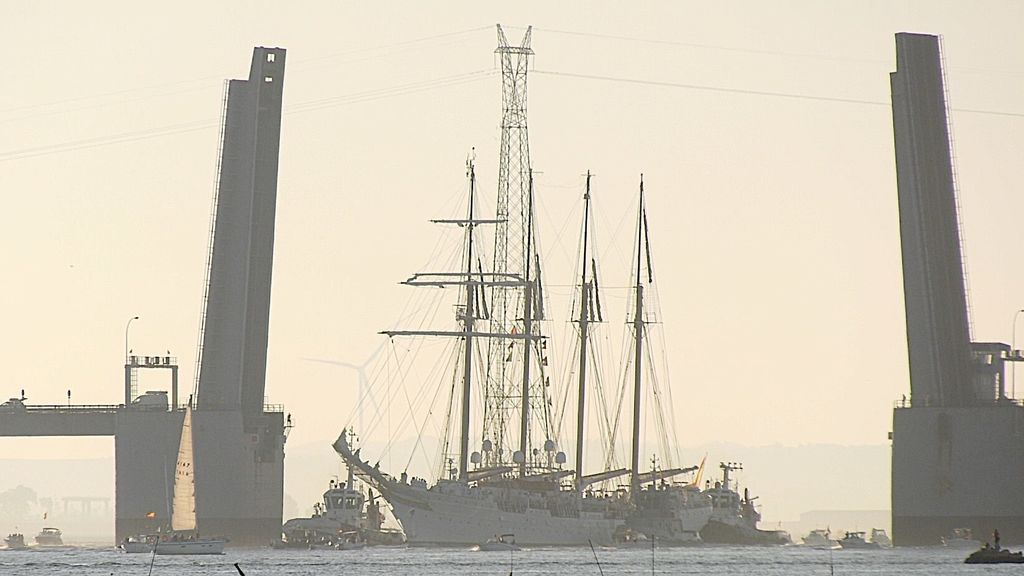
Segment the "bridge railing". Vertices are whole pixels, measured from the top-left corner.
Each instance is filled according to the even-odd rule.
[[[980,400],[975,400],[971,403],[966,405],[956,407],[985,407],[1014,405],[1019,406],[1024,406],[1024,399],[1000,398],[1002,399]],[[919,400],[913,403],[910,397],[905,397],[895,401],[893,407],[897,409],[917,407],[931,407],[940,408],[940,405],[931,403],[925,400]]]
[[[26,405],[21,409],[11,411],[38,412],[114,412],[124,408],[124,404],[116,405],[58,405]]]

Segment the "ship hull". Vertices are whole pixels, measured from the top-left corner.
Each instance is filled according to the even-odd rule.
[[[702,542],[701,532],[707,525],[712,514],[712,509],[710,505],[705,507],[693,507],[671,510],[668,516],[640,512],[633,515],[624,523],[629,529],[655,539],[663,545],[688,545]]]
[[[223,553],[226,541],[221,540],[211,540],[207,541],[159,542],[155,548],[156,555],[218,555]]]
[[[141,553],[155,553],[159,555],[212,555],[223,554],[225,541],[216,540],[202,541],[164,541],[156,543],[151,543],[140,541],[131,541],[123,542],[119,547],[126,553],[132,554]]]
[[[740,524],[734,524],[711,519],[701,532],[701,538],[705,543],[714,544],[759,545],[783,545],[791,543],[790,539],[783,533],[778,531],[766,531]]]
[[[154,551],[154,544],[143,542],[130,541],[132,542],[123,542],[119,547],[123,552],[131,554],[140,553],[150,553]]]
[[[585,545],[589,542],[600,545],[611,545],[616,530],[624,520],[608,518],[598,513],[581,513],[579,517],[556,517],[546,510],[528,509],[523,513],[503,511],[490,499],[428,494],[426,505],[405,503],[397,499],[391,501],[394,514],[403,527],[409,545],[472,545],[481,543],[497,534],[513,534],[518,546],[562,546]]]

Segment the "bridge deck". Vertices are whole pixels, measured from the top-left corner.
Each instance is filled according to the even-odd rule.
[[[110,405],[62,405],[28,406],[16,411],[0,412],[0,437],[41,436],[114,436],[116,416],[119,410],[124,410],[124,406]]]
[[[139,406],[109,405],[24,405],[10,409],[0,409],[0,437],[85,436],[115,436],[117,414],[128,412],[135,414],[151,413],[156,414],[169,412],[166,408],[148,408]],[[265,413],[283,412],[283,407],[269,404],[264,406]]]

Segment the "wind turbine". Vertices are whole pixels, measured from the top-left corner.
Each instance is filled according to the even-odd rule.
[[[369,388],[369,379],[367,375],[367,368],[372,365],[387,343],[387,341],[383,341],[374,352],[364,360],[362,364],[354,364],[349,362],[338,360],[318,358],[303,358],[303,360],[347,368],[356,371],[358,380],[358,424],[360,433],[364,432],[363,425],[363,413],[362,404],[365,394],[371,401],[375,412],[379,412],[380,407]]]

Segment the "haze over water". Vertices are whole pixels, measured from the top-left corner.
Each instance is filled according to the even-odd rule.
[[[509,573],[509,554],[504,552],[478,552],[466,549],[396,548],[370,548],[357,551],[280,551],[270,550],[230,551],[221,557],[157,557],[152,572],[153,576],[238,576],[231,564],[238,562],[248,576],[375,576],[413,574],[419,576],[486,575],[503,576]],[[830,552],[800,547],[710,547],[655,549],[653,570],[655,574],[693,575],[804,576],[829,574]],[[126,555],[109,548],[59,551],[0,552],[0,574],[11,576],[33,576],[43,574],[73,574],[77,576],[148,575],[151,556],[142,554]],[[577,576],[606,576],[652,574],[652,555],[649,549],[624,550],[597,548],[599,568],[589,548],[547,549],[525,549],[512,556],[514,574]],[[907,576],[944,574],[978,574],[978,567],[961,564],[967,553],[939,548],[918,548],[874,551],[835,551],[832,555],[835,575]]]

